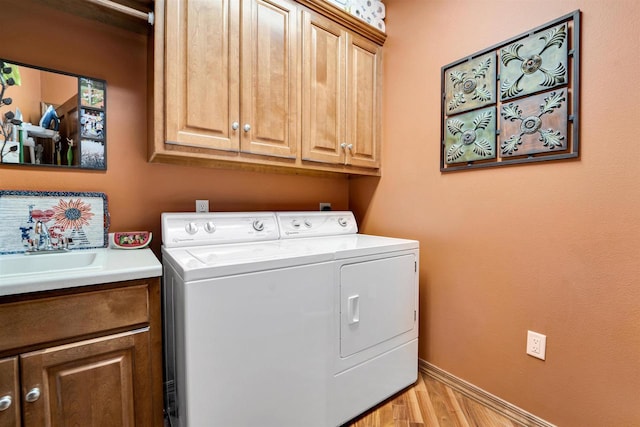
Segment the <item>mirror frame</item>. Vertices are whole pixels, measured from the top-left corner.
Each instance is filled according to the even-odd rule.
[[[0,135],[0,166],[21,167],[45,167],[57,170],[90,170],[105,171],[107,167],[107,84],[105,80],[23,63],[6,58],[0,58],[1,62],[9,66],[25,67],[30,69],[67,76],[77,79],[76,105],[69,108],[68,112],[75,112],[73,122],[76,129],[66,142],[58,133],[58,126],[66,117],[59,118],[55,110],[67,106],[68,102],[54,108],[50,105],[47,110],[42,112],[42,117],[38,123],[32,124],[11,120],[15,114],[16,107],[13,103],[7,104],[0,100],[0,127],[6,128]],[[51,163],[41,163],[41,154],[46,140],[50,140],[51,148],[47,153]],[[11,93],[20,87],[16,85],[5,85],[1,99],[11,98]],[[17,152],[17,161],[4,162],[2,158],[11,152]],[[46,100],[38,99],[42,109],[46,108]],[[4,73],[0,70],[3,79],[7,80]],[[11,135],[15,136],[11,140],[7,139]],[[98,101],[91,101],[95,97]],[[10,142],[12,146],[6,146]]]

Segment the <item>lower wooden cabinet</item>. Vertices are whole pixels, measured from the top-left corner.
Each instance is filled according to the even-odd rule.
[[[83,335],[72,337],[60,330],[64,325],[50,321],[51,337],[57,337],[53,342],[47,340],[46,330],[32,335],[40,342],[20,343],[20,348],[11,348],[17,340],[8,337],[0,337],[0,355],[13,354],[0,360],[0,427],[87,426],[162,426],[163,420],[159,278],[85,288],[77,292],[35,293],[33,298],[17,297],[3,297],[0,301],[0,322],[7,314],[19,316],[13,325],[24,332],[32,325],[39,323],[38,319],[29,318],[34,312],[28,309],[30,305],[55,312],[58,306],[65,301],[75,302],[75,306],[67,305],[67,321],[73,322],[68,329],[74,330],[76,322],[82,323]],[[134,323],[123,325],[116,319],[123,303],[130,302],[132,295],[142,307],[131,307],[131,312],[146,313],[144,320],[138,315],[131,317]],[[92,305],[88,307],[77,306],[78,302]]]
[[[11,357],[0,360],[0,427],[10,427],[21,426],[20,397],[19,380],[18,357]]]

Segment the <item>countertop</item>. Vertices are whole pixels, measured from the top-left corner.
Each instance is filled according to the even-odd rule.
[[[14,274],[6,274],[0,269],[0,296],[11,295],[76,287],[162,276],[162,266],[152,251],[148,248],[131,250],[101,248],[86,250],[86,252],[96,252],[96,259],[90,266],[64,270],[50,271],[44,271],[36,273]],[[18,258],[31,257],[37,262],[37,257],[44,256],[54,257],[59,254],[35,255],[15,254],[17,255],[0,255],[4,262],[15,260],[19,262]]]

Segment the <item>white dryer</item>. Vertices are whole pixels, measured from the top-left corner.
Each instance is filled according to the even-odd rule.
[[[332,252],[334,273],[333,285],[334,315],[332,322],[333,337],[331,345],[331,378],[329,389],[330,426],[341,425],[416,381],[418,369],[418,279],[419,246],[418,241],[358,234],[352,212],[282,212],[277,214],[282,239],[293,239],[298,247],[325,247],[327,252]]]
[[[418,244],[414,241],[357,234],[356,218],[349,212],[261,213],[167,213],[162,215],[164,282],[165,357],[168,410],[175,425],[196,427],[203,426],[327,427],[340,425],[415,381],[417,377],[417,278]]]

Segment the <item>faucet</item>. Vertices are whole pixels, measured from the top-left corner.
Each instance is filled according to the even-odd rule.
[[[48,251],[55,250],[51,241],[51,236],[45,224],[41,221],[37,221],[35,227],[35,233],[44,239],[44,243],[43,248],[38,241],[38,243],[36,246],[37,250],[43,250]]]

